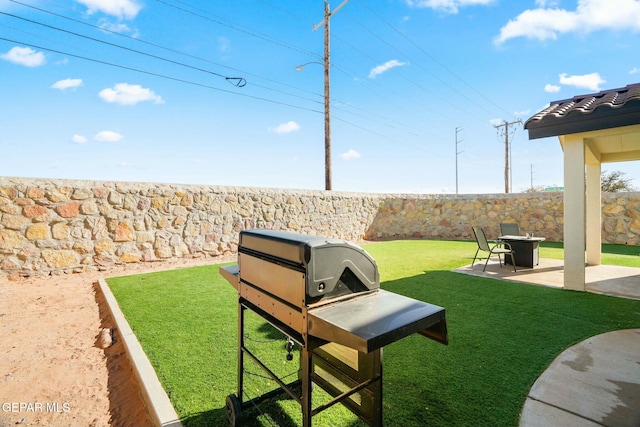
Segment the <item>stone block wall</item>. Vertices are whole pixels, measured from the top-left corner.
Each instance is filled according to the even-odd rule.
[[[474,239],[471,227],[475,225],[483,226],[488,238],[492,239],[500,235],[500,222],[517,222],[522,232],[542,236],[551,241],[562,241],[563,233],[563,193],[523,193],[517,194],[468,195],[433,195],[417,197],[389,197],[383,201],[366,237],[370,239],[385,239],[416,238],[449,240]]]
[[[210,257],[213,263],[218,256],[236,252],[239,231],[251,228],[269,228],[342,238],[353,241],[410,238],[472,240],[471,225],[482,225],[490,238],[499,235],[499,222],[509,221],[519,222],[522,231],[544,236],[551,241],[562,241],[563,206],[561,193],[474,195],[402,195],[161,184],[36,179],[0,177],[0,278],[53,274],[101,269],[120,263],[133,263],[185,257]],[[640,245],[640,193],[619,193],[603,195],[603,242]]]
[[[603,243],[610,243],[640,246],[640,193],[636,192],[628,193],[609,193],[603,194],[602,201],[602,239]]]
[[[115,263],[151,262],[160,259],[203,256],[212,258],[237,251],[238,231],[255,227],[288,230],[302,233],[337,237],[359,241],[378,210],[377,197],[358,194],[266,189],[132,183],[0,178],[0,275],[26,275],[81,271],[106,267]]]

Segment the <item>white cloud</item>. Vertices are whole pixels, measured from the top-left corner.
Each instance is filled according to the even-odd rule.
[[[133,29],[128,25],[124,23],[120,22],[114,23],[107,20],[108,19],[101,18],[98,22],[98,26],[105,31],[115,33],[123,34],[127,34],[136,39],[139,35],[139,31],[137,29]]]
[[[283,134],[290,133],[300,130],[300,126],[297,122],[293,121],[289,121],[285,123],[283,123],[274,128],[269,128],[268,130],[275,133],[279,134]]]
[[[629,74],[635,74],[639,72],[640,72],[640,69],[636,67],[633,67],[629,72]]]
[[[101,131],[94,136],[95,141],[108,142],[116,142],[120,141],[123,137],[123,135],[113,131]]]
[[[593,73],[582,75],[576,75],[570,76],[565,73],[559,74],[559,80],[560,84],[564,85],[573,86],[580,88],[584,88],[595,91],[600,89],[600,85],[606,83],[606,79],[605,81],[598,73]]]
[[[228,38],[223,36],[219,36],[217,39],[218,47],[219,51],[222,52],[226,52],[230,50],[231,43],[229,39]]]
[[[546,84],[544,88],[545,92],[552,93],[556,93],[560,91],[561,90],[561,86],[550,84]]]
[[[100,98],[109,103],[116,103],[122,105],[134,105],[140,102],[150,101],[156,104],[164,103],[163,99],[148,88],[144,88],[139,85],[133,85],[125,83],[118,83],[112,88],[103,89],[99,94]]]
[[[579,0],[575,12],[556,7],[556,2],[542,1],[537,1],[539,8],[526,10],[502,27],[499,35],[493,41],[499,45],[512,38],[521,37],[542,40],[556,40],[559,34],[574,32],[587,33],[599,30],[608,29],[617,31],[627,29],[634,31],[640,31],[640,0],[616,0],[614,8],[611,0]]]
[[[84,144],[88,142],[88,139],[82,135],[74,134],[71,139],[71,142],[79,144]]]
[[[370,72],[368,78],[374,78],[379,75],[393,68],[406,65],[406,63],[393,59],[381,65],[374,67]]]
[[[75,0],[79,3],[87,7],[87,13],[92,14],[99,12],[116,17],[120,19],[134,19],[143,6],[132,0]]]
[[[361,154],[357,151],[353,149],[349,149],[347,152],[340,154],[340,158],[347,160],[348,160],[361,157]]]
[[[13,63],[30,67],[37,67],[42,65],[46,63],[45,55],[41,52],[37,52],[32,49],[28,47],[20,47],[16,46],[9,50],[7,53],[0,55],[0,58]]]
[[[536,0],[535,2],[536,6],[541,7],[539,8],[551,7],[555,7],[558,5],[559,1],[560,0]]]
[[[424,8],[431,8],[440,11],[454,14],[458,13],[460,7],[476,5],[488,5],[494,2],[494,0],[405,0],[406,4],[411,7]]]
[[[493,119],[492,119],[488,122],[493,126],[497,126],[502,125],[505,121],[504,119],[500,118],[495,118]]]
[[[117,167],[122,168],[139,168],[139,166],[137,164],[124,161],[123,162],[119,162],[117,165]]]
[[[83,83],[82,79],[74,79],[68,78],[66,79],[57,81],[50,87],[52,88],[61,90],[65,90],[71,88],[76,88],[82,85]]]
[[[531,113],[531,110],[529,109],[527,110],[520,111],[516,111],[512,114],[516,117],[520,117],[527,116]]]

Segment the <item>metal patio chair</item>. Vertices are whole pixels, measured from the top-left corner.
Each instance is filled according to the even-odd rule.
[[[516,223],[501,223],[500,225],[501,235],[504,236],[508,235],[513,236],[519,236],[520,234],[519,225]]]
[[[500,263],[500,267],[502,267],[502,260],[501,255],[505,255],[505,265],[506,263],[506,256],[509,255],[513,264],[514,272],[517,272],[515,264],[514,252],[508,243],[499,241],[500,242],[492,242],[494,246],[491,246],[487,240],[484,232],[481,227],[472,227],[478,247],[472,263],[472,268],[480,251],[488,252],[483,271],[484,272],[488,263],[489,258],[493,255],[497,255]]]

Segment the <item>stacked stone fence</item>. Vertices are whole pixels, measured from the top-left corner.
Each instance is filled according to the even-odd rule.
[[[58,180],[0,177],[0,278],[54,274],[102,269],[121,263],[136,263],[186,257],[207,257],[214,262],[218,256],[236,253],[239,231],[252,228],[270,228],[345,239],[353,241],[410,238],[472,240],[471,225],[483,226],[489,236],[498,236],[500,222],[517,221],[523,231],[543,236],[552,241],[562,241],[563,215],[562,193],[481,195],[414,195],[380,194],[142,183]],[[603,242],[640,245],[640,194],[636,193],[603,194]]]

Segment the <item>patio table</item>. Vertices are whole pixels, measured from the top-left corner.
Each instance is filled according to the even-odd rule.
[[[498,238],[501,241],[509,244],[514,253],[515,262],[516,266],[533,268],[535,266],[539,264],[539,244],[546,239],[543,237],[517,236],[513,235],[505,235]],[[512,264],[511,257],[505,257],[505,264]]]

